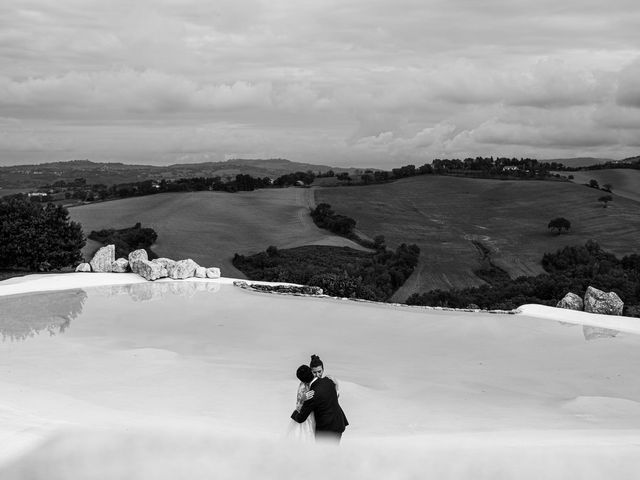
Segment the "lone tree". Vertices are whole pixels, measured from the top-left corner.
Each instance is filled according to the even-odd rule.
[[[607,203],[613,200],[612,196],[610,195],[605,195],[598,198],[598,201],[603,203],[603,208],[605,208],[607,207]]]
[[[68,210],[62,206],[49,203],[43,206],[21,197],[14,197],[7,200],[0,200],[0,268],[4,269],[23,268],[42,271],[72,266],[82,260],[81,249],[86,244],[80,223],[70,221]]]
[[[571,225],[570,221],[562,217],[558,217],[550,221],[548,225],[548,229],[552,230],[555,229],[557,230],[557,235],[561,233],[563,229],[567,231],[570,229]]]
[[[602,185],[601,189],[610,193],[611,193],[613,188],[612,184],[607,183]]]
[[[593,179],[591,179],[588,184],[589,187],[598,189],[599,188],[599,184],[598,184],[597,180]]]

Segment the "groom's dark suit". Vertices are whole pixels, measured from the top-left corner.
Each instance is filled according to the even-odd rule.
[[[333,433],[339,438],[348,424],[345,414],[339,404],[335,385],[331,379],[324,377],[316,380],[311,383],[310,387],[315,393],[313,398],[304,402],[300,412],[294,411],[290,418],[299,423],[303,423],[312,412],[315,414],[316,430],[316,436]]]

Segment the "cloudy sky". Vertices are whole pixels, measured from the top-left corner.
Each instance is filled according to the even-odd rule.
[[[3,0],[0,4],[0,165],[78,159],[163,164],[244,158],[282,158],[341,166],[390,166],[427,163],[433,159],[486,155],[550,158],[585,156],[622,158],[640,153],[640,6],[636,0],[142,0]]]

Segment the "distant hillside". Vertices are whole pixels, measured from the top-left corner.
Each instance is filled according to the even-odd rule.
[[[614,196],[614,202],[616,196],[625,197],[640,202],[640,170],[634,169],[603,169],[599,170],[578,171],[568,172],[556,172],[565,176],[571,175],[573,183],[584,184],[588,183],[593,179],[597,181],[600,187],[607,184],[612,185],[612,192]]]
[[[298,171],[326,172],[332,170],[337,173],[344,172],[354,174],[364,169],[336,167],[296,162],[283,159],[235,159],[221,162],[207,162],[192,164],[178,164],[166,166],[142,165],[135,165],[120,163],[100,163],[87,160],[76,160],[30,165],[0,167],[0,188],[5,189],[35,188],[61,180],[68,182],[78,178],[85,178],[88,184],[103,184],[108,185],[149,180],[171,179],[197,177],[213,177],[232,178],[239,174],[246,174],[256,177],[268,177],[273,178]]]
[[[553,163],[553,162],[562,164],[566,167],[577,168],[606,163],[616,161],[608,158],[584,157],[576,157],[574,158],[566,158],[546,159],[542,159],[538,161],[548,163]]]
[[[568,245],[584,245],[587,240],[594,239],[606,250],[620,256],[639,252],[637,233],[640,229],[639,202],[616,196],[606,209],[596,200],[601,191],[568,182],[494,180],[426,175],[404,179],[387,184],[356,187],[315,188],[315,203],[328,203],[339,213],[354,218],[360,231],[369,236],[384,235],[389,247],[394,248],[401,243],[416,243],[421,251],[420,261],[414,273],[394,296],[395,301],[404,301],[410,294],[435,289],[463,288],[484,283],[474,272],[488,259],[508,272],[512,278],[524,275],[536,275],[543,272],[540,262],[543,254]],[[569,234],[551,235],[547,228],[548,221],[556,217],[566,217],[572,224]]]
[[[308,245],[348,246],[358,249],[363,248],[347,239],[333,235],[315,226],[308,212],[313,200],[312,189],[283,188],[258,190],[251,192],[239,192],[234,194],[204,191],[200,192],[166,193],[84,205],[68,209],[71,219],[80,223],[87,235],[93,230],[128,228],[140,221],[144,227],[153,228],[159,237],[152,248],[159,256],[177,259],[191,258],[203,266],[220,267],[225,277],[245,278],[243,274],[231,264],[234,253],[249,255],[257,253],[272,245],[282,249]],[[100,245],[96,242],[89,241],[83,251],[85,258],[90,259]]]
[[[230,263],[234,252],[248,255],[262,251],[271,245],[282,248],[313,244],[328,245],[354,244],[345,239],[328,234],[314,225],[309,215],[309,208],[321,202],[329,203],[337,213],[355,218],[359,232],[370,237],[384,235],[388,246],[394,249],[402,243],[416,243],[421,249],[420,261],[414,273],[393,299],[403,301],[411,294],[436,288],[449,289],[478,285],[484,282],[473,273],[488,259],[514,277],[542,273],[541,260],[543,254],[568,245],[584,245],[587,240],[594,239],[606,250],[620,257],[638,251],[637,233],[640,229],[639,202],[619,196],[614,182],[614,199],[605,210],[597,200],[601,191],[570,182],[474,179],[432,175],[422,175],[384,184],[354,187],[269,189],[238,193],[208,192],[168,193],[86,205],[69,209],[72,219],[81,223],[86,233],[104,228],[122,228],[140,222],[158,232],[158,243],[152,247],[161,257],[192,258],[205,266],[221,266],[225,276],[243,276]],[[554,235],[547,230],[548,221],[556,217],[566,217],[573,224],[568,234]],[[87,251],[98,246],[89,244]]]

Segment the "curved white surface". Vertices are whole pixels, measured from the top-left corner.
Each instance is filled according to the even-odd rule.
[[[149,283],[133,274],[78,274],[28,276],[0,283],[0,304],[21,298],[37,324],[39,308],[59,308],[60,289],[79,289],[80,314],[52,337],[43,329],[22,341],[6,338],[0,345],[0,479],[37,478],[114,478],[169,479],[189,471],[191,478],[265,478],[393,478],[634,478],[640,467],[640,337],[633,318],[601,316],[525,304],[518,315],[441,311],[330,299],[261,294],[231,287],[232,279]],[[293,371],[317,352],[341,383],[341,402],[351,423],[339,448],[289,444],[282,439],[298,386]],[[33,298],[31,291],[49,292]]]

